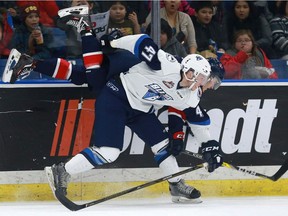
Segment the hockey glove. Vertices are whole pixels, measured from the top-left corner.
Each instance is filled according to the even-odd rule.
[[[112,39],[114,38],[109,35],[104,35],[100,38],[100,42],[102,49],[103,53],[107,54],[112,53],[117,49],[111,47],[110,42],[110,41],[114,40]]]
[[[182,131],[178,131],[180,132],[175,132],[170,139],[167,149],[167,151],[173,155],[173,156],[177,156],[178,155],[183,151],[184,145],[183,138],[184,140],[184,132]]]
[[[203,158],[208,164],[208,172],[212,172],[220,166],[222,165],[223,161],[222,156],[220,152],[220,147],[218,142],[214,140],[211,140],[205,143],[202,143],[201,151],[203,156]]]
[[[100,39],[100,41],[102,48],[103,53],[107,54],[112,53],[117,49],[112,47],[111,48],[110,42],[115,39],[117,39],[123,36],[121,32],[119,30],[115,30],[110,33],[111,34],[103,35]]]

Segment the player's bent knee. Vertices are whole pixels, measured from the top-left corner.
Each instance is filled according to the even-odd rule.
[[[169,139],[166,139],[160,142],[161,143],[155,144],[155,145],[151,147],[152,151],[154,153],[154,157],[155,161],[159,164],[158,165],[168,157],[171,155],[167,150],[168,142],[169,144]]]
[[[93,146],[85,149],[81,152],[89,161],[89,162],[95,166],[98,165],[102,165],[106,163],[111,163],[115,161],[118,157],[120,154],[120,150],[116,148],[108,147],[97,147]]]

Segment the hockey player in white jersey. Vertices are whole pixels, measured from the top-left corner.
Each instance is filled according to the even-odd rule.
[[[73,157],[66,163],[61,162],[45,169],[52,188],[59,191],[66,195],[68,183],[71,175],[84,172],[106,163],[112,163],[117,159],[123,147],[124,130],[126,125],[133,131],[150,147],[161,170],[167,175],[178,172],[179,168],[176,159],[167,148],[169,144],[169,135],[154,113],[155,108],[163,106],[172,106],[182,110],[189,107],[196,107],[199,103],[202,92],[200,87],[210,82],[210,76],[211,68],[207,60],[198,54],[187,55],[182,61],[158,48],[151,38],[146,35],[133,35],[115,39],[109,36],[102,37],[100,41],[104,53],[110,56],[109,79],[98,95],[95,106],[96,107],[94,131],[94,139],[91,146],[85,149]],[[186,184],[181,177],[169,179],[169,188],[173,202],[185,202],[200,203],[201,193],[197,189]],[[6,68],[5,80],[10,81],[12,76],[15,81],[24,69],[33,69],[47,74],[48,62],[35,62],[25,55],[25,58],[18,58],[14,68]],[[86,67],[85,80],[93,87],[95,80],[91,80],[92,69],[95,74],[105,74],[104,67],[98,59],[93,67],[92,57],[87,61],[87,57],[91,57],[95,53],[99,54],[100,50],[91,50],[91,43],[88,43],[90,54],[84,54],[84,64],[88,62],[90,66]],[[81,84],[78,80],[80,73],[75,76],[74,67],[62,59],[50,76],[71,80],[74,83]],[[75,27],[81,31],[82,39],[85,43],[84,37],[94,37],[90,33],[89,25],[83,20],[71,15],[68,19],[73,19]],[[123,53],[113,50],[118,48],[130,51],[137,60],[130,61],[129,59],[123,61],[118,65],[113,65],[113,57],[116,63]],[[219,167],[223,161],[210,160],[217,152],[210,152],[208,148],[202,155],[208,155],[208,166]],[[63,61],[65,65],[65,71],[59,69]]]

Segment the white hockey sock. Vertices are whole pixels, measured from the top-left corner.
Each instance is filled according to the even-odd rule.
[[[87,160],[85,156],[81,154],[76,154],[72,159],[68,161],[65,165],[66,172],[67,172],[71,175],[84,172],[90,170],[94,168],[94,166]]]
[[[180,171],[178,164],[175,157],[171,155],[163,161],[161,162],[159,166],[162,171],[165,175],[166,176],[176,173]],[[172,178],[167,181],[171,182],[179,182],[181,178],[181,176],[177,176],[177,177]]]

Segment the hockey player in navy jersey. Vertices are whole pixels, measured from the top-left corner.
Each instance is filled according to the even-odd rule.
[[[179,110],[173,107],[168,107],[168,125],[170,136],[170,142],[168,146],[168,150],[175,156],[179,155],[183,150],[185,148],[184,143],[185,132],[187,133],[192,133],[194,138],[196,139],[196,143],[201,147],[202,151],[206,148],[213,147],[217,153],[212,157],[204,153],[204,157],[207,157],[206,160],[211,160],[211,166],[208,166],[208,172],[213,172],[217,167],[217,163],[213,163],[213,161],[222,160],[220,153],[220,145],[216,140],[212,140],[210,134],[209,130],[210,126],[210,118],[205,109],[199,104],[195,107],[190,107],[183,110]],[[214,58],[208,58],[208,61],[211,67],[211,75],[210,77],[211,81],[202,87],[203,93],[208,89],[216,90],[220,85],[224,77],[225,71],[223,66],[221,62]],[[187,127],[185,131],[183,131],[185,125]]]
[[[51,188],[62,192],[66,195],[67,186],[71,175],[87,171],[101,165],[114,162],[118,157],[123,147],[124,130],[126,125],[139,136],[150,147],[161,170],[167,175],[178,172],[179,168],[176,159],[167,148],[169,141],[169,135],[154,113],[155,108],[163,106],[172,106],[180,110],[197,106],[200,100],[201,92],[201,87],[212,81],[210,76],[211,68],[209,62],[201,56],[196,54],[189,55],[180,62],[173,56],[158,48],[151,38],[146,35],[132,35],[119,38],[111,36],[103,36],[99,42],[91,33],[89,26],[82,17],[68,15],[67,20],[74,20],[70,24],[75,25],[82,36],[84,66],[76,66],[63,59],[58,59],[47,61],[35,61],[31,57],[13,50],[7,62],[3,77],[5,82],[14,82],[22,74],[34,70],[59,79],[66,79],[76,84],[88,83],[89,87],[97,94],[94,133],[94,139],[91,146],[85,149],[65,163],[61,163],[45,168]],[[201,194],[197,189],[186,184],[181,177],[169,179],[169,188],[173,202],[186,202],[199,203]],[[210,148],[204,148],[203,154],[209,165],[216,168],[222,165],[222,160],[210,160],[216,156],[220,157],[217,151],[210,152]],[[103,55],[102,50],[107,53],[108,61]],[[123,49],[130,52],[120,51],[114,49]]]

